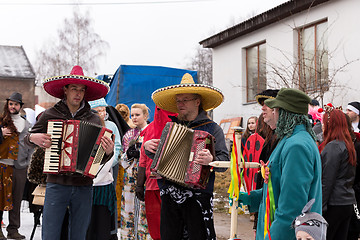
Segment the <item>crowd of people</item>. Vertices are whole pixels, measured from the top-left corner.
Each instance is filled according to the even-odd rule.
[[[41,159],[41,165],[51,164],[52,158],[43,152],[58,146],[57,155],[61,152],[61,161],[69,168],[74,164],[73,143],[77,137],[66,131],[66,141],[53,143],[55,136],[48,132],[49,122],[71,123],[75,120],[110,130],[112,134],[98,138],[89,130],[81,130],[79,141],[96,140],[102,151],[90,154],[102,165],[95,174],[77,170],[67,172],[60,168],[54,172],[46,171],[46,179],[37,184],[47,184],[42,210],[42,240],[73,239],[103,240],[119,239],[207,240],[216,239],[213,211],[215,172],[225,172],[225,168],[207,167],[211,161],[230,161],[223,131],[218,124],[211,120],[207,113],[221,104],[224,96],[218,88],[202,84],[195,84],[190,74],[185,74],[179,84],[158,89],[151,94],[156,107],[153,121],[149,123],[150,109],[143,103],[133,104],[130,109],[124,104],[118,104],[115,108],[107,104],[104,98],[110,89],[104,81],[84,76],[81,66],[74,66],[70,74],[46,79],[43,83],[44,91],[60,100],[54,106],[44,111],[33,126],[20,114],[23,104],[21,93],[14,92],[7,98],[0,120],[0,215],[2,220],[3,211],[9,211],[9,223],[7,227],[7,238],[0,230],[0,239],[26,239],[20,232],[20,207],[27,179],[34,175],[33,170],[34,159]],[[297,89],[283,88],[279,90],[269,89],[257,94],[255,98],[262,112],[259,116],[252,116],[247,120],[246,129],[241,139],[241,146],[243,151],[250,136],[256,133],[264,139],[259,160],[262,166],[262,174],[255,174],[256,188],[249,192],[241,192],[238,200],[254,214],[254,225],[255,239],[310,239],[358,240],[360,217],[357,204],[360,200],[360,169],[358,165],[360,154],[360,139],[359,128],[360,102],[349,102],[345,112],[329,103],[320,109],[318,102]],[[202,187],[193,187],[155,170],[166,147],[164,142],[176,139],[177,135],[172,135],[164,129],[175,125],[185,126],[191,132],[211,134],[215,140],[212,146],[207,139],[191,157],[196,170],[207,179]],[[183,150],[173,148],[165,151],[173,151],[175,156],[185,155]],[[42,167],[38,174],[43,177]],[[179,161],[174,157],[171,161]]]
[[[248,206],[251,212],[255,212],[255,221],[254,226],[256,239],[343,239],[354,240],[358,239],[360,230],[359,225],[360,216],[357,207],[359,200],[359,169],[358,165],[360,156],[359,139],[359,117],[360,103],[351,101],[344,112],[341,107],[335,107],[330,103],[321,108],[315,99],[311,100],[308,96],[299,90],[290,89],[273,90],[269,89],[259,93],[256,97],[257,102],[261,105],[262,112],[255,126],[251,126],[254,117],[250,117],[248,121],[248,127],[242,137],[242,144],[245,144],[250,127],[256,129],[253,133],[258,132],[265,140],[260,158],[265,174],[257,179],[257,190],[240,194],[239,201]],[[313,212],[309,212],[312,207]]]
[[[1,217],[3,211],[9,211],[9,221],[7,238],[0,230],[0,239],[22,239],[26,237],[19,233],[20,221],[20,205],[27,179],[32,183],[31,192],[38,185],[45,188],[45,196],[38,204],[43,204],[36,212],[42,214],[42,239],[119,239],[160,239],[216,239],[213,219],[212,204],[215,173],[208,168],[208,181],[205,181],[203,189],[194,189],[163,179],[158,179],[152,175],[151,166],[163,129],[168,121],[186,125],[187,128],[211,133],[217,139],[213,149],[200,149],[193,160],[198,166],[207,165],[214,160],[227,161],[229,158],[222,129],[208,117],[206,112],[220,105],[223,100],[223,95],[219,89],[201,84],[195,84],[190,74],[184,75],[180,84],[154,92],[153,99],[157,106],[153,122],[149,122],[149,109],[144,103],[133,104],[130,109],[124,104],[119,104],[114,108],[108,105],[104,98],[110,89],[106,83],[84,75],[81,66],[74,66],[70,74],[46,79],[43,83],[44,91],[60,100],[54,106],[42,112],[32,127],[19,113],[23,104],[21,94],[16,92],[8,98],[1,116],[0,148],[0,199]],[[92,142],[98,142],[100,150],[89,154],[102,164],[96,174],[90,174],[91,170],[87,169],[80,171],[77,161],[86,151],[76,154],[74,149],[92,149]],[[105,128],[113,134],[104,135],[98,139],[90,126],[95,126],[99,129]],[[56,124],[62,124],[62,138],[57,139]],[[58,157],[56,170],[52,170],[56,156]],[[74,133],[79,123],[79,135]],[[214,171],[226,171],[215,167]]]

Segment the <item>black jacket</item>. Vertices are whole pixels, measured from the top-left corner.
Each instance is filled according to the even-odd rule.
[[[55,106],[44,111],[40,118],[32,128],[31,133],[46,133],[48,120],[57,119],[66,120],[70,120],[74,119],[77,120],[81,120],[101,125],[100,117],[91,111],[90,106],[86,101],[84,101],[85,105],[76,113],[74,117],[72,115],[69,109],[64,100],[60,100]],[[92,185],[93,182],[91,178],[76,173],[74,174],[48,174],[47,178],[47,182],[55,183],[63,185],[84,186],[88,185]],[[27,135],[24,140],[27,145],[33,145],[28,139],[29,135]],[[111,158],[112,154],[109,156],[104,156],[107,158]]]
[[[360,206],[360,140],[358,139],[356,139],[354,143],[356,153],[357,161],[356,172],[355,179],[354,183],[353,188],[354,189],[357,202],[358,206]]]
[[[333,140],[326,145],[321,153],[322,165],[322,180],[323,202],[323,213],[327,210],[327,205],[350,205],[355,203],[355,194],[353,189],[353,185],[355,177],[355,171],[356,167],[350,164],[348,160],[349,156],[345,143],[343,141]]]

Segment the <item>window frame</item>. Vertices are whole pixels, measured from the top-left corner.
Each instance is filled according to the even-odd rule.
[[[254,87],[254,92],[258,93],[266,89],[260,89],[261,83],[260,75],[261,76],[260,66],[261,62],[260,51],[260,46],[263,45],[264,45],[265,49],[265,60],[266,58],[266,40],[262,41],[252,45],[245,48],[245,52],[246,72],[246,102],[249,103],[256,102],[255,97],[256,96],[251,97],[254,99],[250,99],[249,92],[249,68],[248,61],[249,63],[248,54],[248,50],[256,47],[257,49],[257,85],[256,90]],[[266,69],[264,74],[265,78],[265,86],[267,86]],[[265,70],[266,68],[266,63],[265,65]]]
[[[298,45],[298,70],[299,78],[298,80],[299,88],[305,92],[313,92],[320,91],[324,84],[321,84],[322,86],[318,83],[319,74],[318,67],[318,61],[317,57],[318,53],[318,46],[317,42],[318,38],[318,34],[317,31],[318,25],[329,22],[328,21],[327,19],[327,18],[302,27],[297,29]],[[314,69],[315,75],[314,84],[314,88],[308,86],[310,82],[307,82],[306,78],[304,77],[306,74],[305,70],[303,70],[304,62],[304,46],[302,36],[304,35],[304,31],[309,28],[313,28],[314,36],[314,57],[313,55],[314,61]],[[326,47],[328,51],[328,42],[326,42]]]

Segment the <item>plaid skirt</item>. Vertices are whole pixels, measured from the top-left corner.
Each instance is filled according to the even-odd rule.
[[[0,163],[0,210],[3,211],[7,211],[12,210],[13,206],[12,188],[13,168],[12,166]]]

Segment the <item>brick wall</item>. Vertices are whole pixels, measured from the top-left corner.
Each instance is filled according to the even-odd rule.
[[[4,104],[5,104],[7,98],[14,92],[18,92],[22,94],[24,104],[23,108],[24,108],[28,107],[34,109],[35,103],[35,79],[20,79],[13,78],[9,79],[0,79],[1,90],[0,91],[0,112],[2,112]]]

